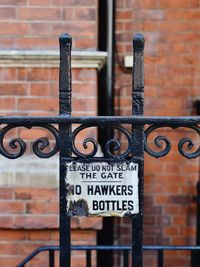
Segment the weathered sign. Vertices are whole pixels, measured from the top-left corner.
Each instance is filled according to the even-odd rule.
[[[138,169],[139,167],[137,163],[129,162],[117,163],[97,162],[86,163],[74,162],[66,163],[66,182],[68,191],[67,198],[67,212],[68,216],[118,216],[131,215],[139,213],[138,182]]]

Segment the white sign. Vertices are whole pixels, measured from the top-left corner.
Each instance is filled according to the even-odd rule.
[[[97,162],[87,163],[72,162],[70,163],[66,163],[66,182],[68,191],[67,200],[67,212],[69,216],[124,216],[125,214],[130,215],[139,213],[138,182],[138,164],[132,162],[116,163]]]

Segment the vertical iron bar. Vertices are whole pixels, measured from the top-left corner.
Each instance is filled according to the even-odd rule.
[[[200,265],[198,258],[199,260],[200,255],[200,251],[198,250],[191,250],[191,267],[199,267],[199,263]]]
[[[132,130],[133,146],[133,157],[139,159],[139,214],[138,214],[132,218],[132,266],[137,267],[143,267],[143,247],[142,249],[143,243],[143,176],[144,154],[144,126],[135,125]],[[132,112],[135,116],[139,115],[143,115],[144,97],[144,38],[142,34],[138,33],[134,36],[133,41],[134,56],[133,59],[133,81],[132,102],[133,100],[132,107]]]
[[[86,250],[86,267],[91,267],[91,250]]]
[[[199,180],[196,185],[196,190],[197,194],[195,198],[196,202],[196,245],[199,246],[200,244],[200,180]],[[199,251],[195,251],[197,252],[190,252],[192,253],[191,256],[191,262],[192,262],[191,266],[195,266],[194,263],[195,262],[197,262],[196,267],[200,261],[200,255]],[[199,172],[200,174],[200,171]]]
[[[123,267],[128,267],[129,265],[129,251],[127,250],[123,250]]]
[[[164,251],[162,250],[158,250],[158,267],[163,267],[163,263]]]
[[[49,267],[54,267],[54,261],[55,263],[54,257],[55,259],[54,255],[55,257],[55,251],[53,250],[49,250]]]
[[[60,235],[60,267],[70,267],[71,257],[71,247],[70,224],[70,217],[67,217],[66,212],[66,204],[67,206],[66,198],[67,192],[65,179],[66,173],[65,162],[65,158],[70,156],[71,152],[71,143],[70,139],[71,129],[71,125],[59,124],[60,146],[60,163],[59,161],[60,169],[59,194],[60,204],[59,202],[60,210],[60,219],[59,217],[60,229],[59,231]],[[59,103],[60,115],[71,115],[71,48],[72,40],[70,35],[66,34],[61,35],[59,39],[60,47],[60,60],[59,83]]]
[[[200,243],[200,180],[199,180],[196,185],[196,190],[197,194],[196,199],[197,206],[196,221],[196,245],[198,245],[199,247]],[[199,172],[200,174],[200,171]]]

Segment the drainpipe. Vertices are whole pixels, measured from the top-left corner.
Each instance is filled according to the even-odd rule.
[[[98,39],[99,43],[98,47],[100,51],[107,51],[107,63],[103,69],[100,72],[98,76],[98,116],[110,116],[114,115],[114,67],[115,33],[115,0],[109,0],[105,1],[99,0],[99,34]],[[98,231],[97,237],[97,241],[98,245],[113,245],[114,236],[113,225],[113,217],[108,218],[104,217],[103,220],[103,226],[101,231]],[[108,267],[113,266],[113,255],[112,251],[99,251],[97,254],[97,267],[102,267],[100,266]],[[105,145],[107,141],[113,139],[113,130],[105,128],[103,129],[98,129],[98,141],[102,148],[103,154],[105,151]]]
[[[99,81],[98,88],[99,86],[98,105],[98,115],[103,116],[110,116],[114,115],[114,65],[115,31],[115,0],[111,0],[103,1],[99,0],[99,51],[107,51],[107,63],[106,65],[99,75]],[[109,129],[104,129],[101,131],[100,129],[98,138],[104,153],[104,150],[106,140],[112,139],[113,135],[113,131]]]
[[[107,88],[107,96],[109,104],[107,108],[107,113],[109,113],[105,115],[114,115],[114,58],[115,34],[115,1],[113,0],[107,0],[108,9],[107,7],[108,13],[108,22],[107,41],[107,51],[108,55],[107,62]]]

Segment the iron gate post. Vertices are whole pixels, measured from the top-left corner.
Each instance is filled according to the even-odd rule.
[[[141,125],[134,125],[132,130],[133,148],[133,157],[139,159],[139,214],[135,215],[132,219],[132,266],[137,267],[143,267],[143,176],[144,154],[144,127]],[[132,105],[132,114],[136,116],[143,115],[144,97],[144,37],[142,34],[138,33],[134,36],[133,41],[134,56],[133,59],[133,72]]]
[[[59,218],[60,250],[60,267],[70,267],[71,261],[71,247],[70,224],[70,217],[67,216],[67,200],[66,202],[67,189],[65,180],[66,172],[65,164],[66,158],[71,155],[71,124],[59,124],[60,148],[59,146],[60,155],[59,164],[60,168],[59,191],[59,208],[60,214]],[[60,60],[59,83],[59,107],[60,115],[71,115],[71,52],[72,38],[68,34],[64,34],[59,37],[60,49]]]
[[[196,245],[199,246],[200,244],[200,181],[198,181],[196,185],[196,190],[197,194],[195,198],[196,202]],[[191,252],[191,267],[198,267],[200,262],[200,251],[198,250],[194,250],[192,251]]]

